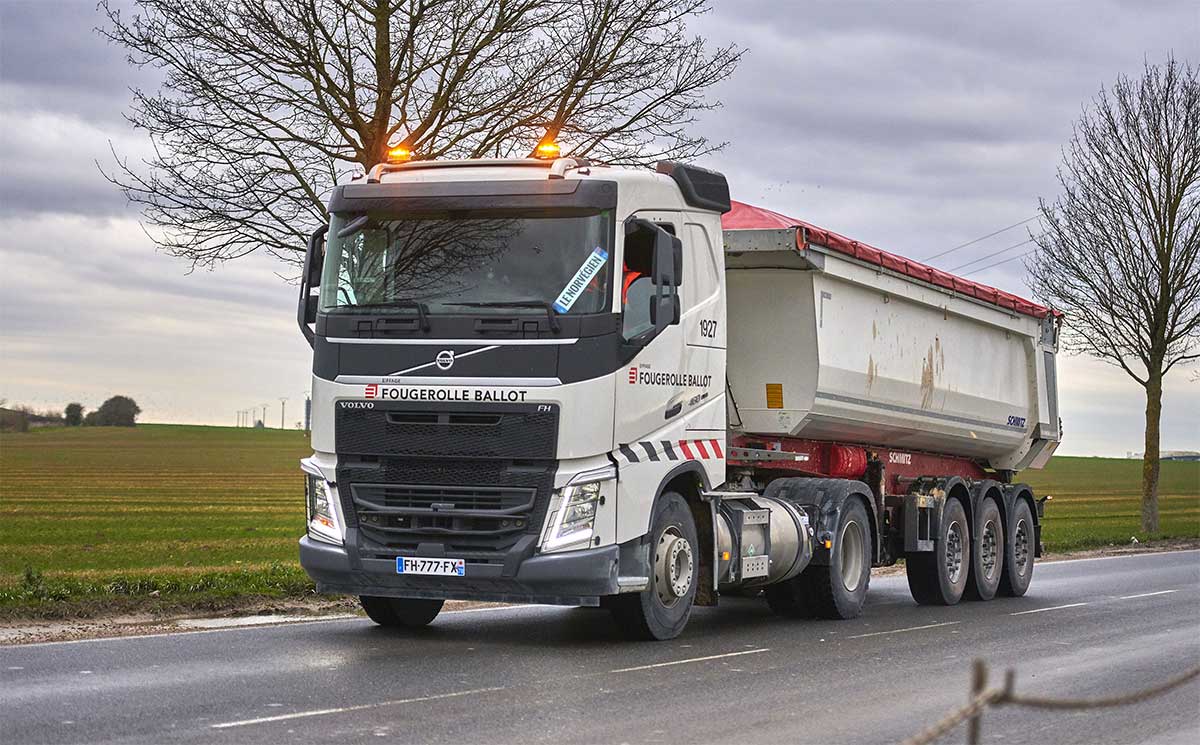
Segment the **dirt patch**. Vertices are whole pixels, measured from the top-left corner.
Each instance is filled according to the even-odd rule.
[[[358,616],[365,617],[357,601],[348,597],[333,597],[246,604],[217,614],[164,616],[146,613],[126,614],[66,621],[23,622],[10,620],[0,624],[0,646],[174,633],[219,628],[220,624],[200,623],[223,619],[248,621],[244,624],[231,622],[230,626],[257,626],[289,621]],[[504,604],[467,601],[447,601],[444,610],[451,611],[481,607],[498,606]]]

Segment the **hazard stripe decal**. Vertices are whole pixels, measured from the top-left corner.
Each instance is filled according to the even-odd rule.
[[[692,460],[723,460],[725,457],[719,440],[713,439],[704,440],[654,441],[642,441],[618,446],[619,460],[628,463]]]

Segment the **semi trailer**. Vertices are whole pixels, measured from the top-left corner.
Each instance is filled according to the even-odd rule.
[[[630,638],[669,639],[681,634],[694,606],[716,606],[722,594],[759,595],[779,615],[849,619],[861,613],[873,567],[903,561],[914,601],[937,605],[1026,593],[1039,554],[1043,501],[1015,475],[1045,465],[1061,438],[1055,361],[1062,315],[1027,300],[926,266],[778,213],[731,201],[724,175],[690,165],[664,161],[654,169],[616,168],[567,157],[525,159],[387,162],[331,193],[328,222],[308,240],[296,320],[313,350],[312,455],[300,463],[306,476],[307,532],[300,540],[300,561],[321,592],[357,595],[370,619],[387,627],[428,625],[448,598],[605,607]]]

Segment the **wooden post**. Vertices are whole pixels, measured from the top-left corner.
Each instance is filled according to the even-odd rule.
[[[987,681],[987,672],[986,663],[979,658],[973,661],[972,682],[970,700],[974,701],[986,689]],[[979,745],[980,736],[982,709],[969,719],[967,745]]]

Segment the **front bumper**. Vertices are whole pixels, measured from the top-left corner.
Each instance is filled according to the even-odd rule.
[[[645,552],[637,541],[624,546],[613,545],[558,554],[532,555],[516,564],[515,571],[501,564],[466,564],[466,577],[401,576],[397,574],[394,559],[353,559],[344,548],[315,541],[306,536],[299,541],[301,564],[322,593],[438,599],[455,599],[569,605],[599,605],[599,597],[616,594],[629,582],[618,582],[624,564],[628,574],[644,576]]]

